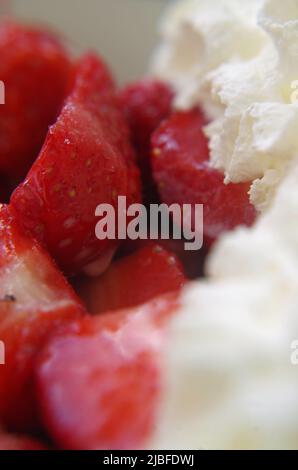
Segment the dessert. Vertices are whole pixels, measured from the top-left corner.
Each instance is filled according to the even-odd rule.
[[[11,200],[0,208],[0,339],[5,347],[5,364],[0,366],[0,448],[41,448],[45,437],[58,449],[133,449],[137,448],[232,449],[298,448],[298,377],[292,353],[298,338],[298,243],[298,177],[297,104],[293,92],[298,75],[298,5],[296,0],[254,0],[245,3],[238,0],[180,0],[170,7],[161,26],[162,39],[152,61],[151,76],[118,89],[105,62],[93,51],[76,59],[54,34],[6,21],[1,27],[0,47],[12,38],[34,37],[20,63],[23,79],[16,83],[9,65],[20,58],[19,49],[5,49],[5,60],[0,69],[5,71],[7,103],[23,91],[24,83],[34,85],[36,77],[30,66],[33,55],[45,59],[40,37],[49,38],[64,65],[61,81],[63,86],[52,102],[55,113],[49,112],[47,99],[37,103],[45,120],[28,121],[28,131],[18,124],[24,117],[17,106],[0,108],[0,142],[8,142],[15,161],[4,155],[0,175],[10,175],[3,182],[3,203],[8,194]],[[126,196],[128,206],[141,202],[142,194],[147,206],[157,201],[168,205],[204,204],[204,252],[189,257],[182,240],[161,240],[159,233],[155,241],[99,239],[96,235],[96,207],[103,202],[117,211],[118,196]],[[34,123],[41,123],[33,149],[27,147]],[[21,132],[4,134],[8,117]],[[45,75],[43,86],[48,86],[53,74]],[[131,223],[127,217],[124,229]]]

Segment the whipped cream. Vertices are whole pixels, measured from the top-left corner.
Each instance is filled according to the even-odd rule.
[[[184,109],[200,104],[212,121],[206,128],[206,133],[210,139],[211,161],[213,166],[223,171],[227,182],[252,181],[251,200],[259,210],[264,210],[272,201],[277,186],[288,170],[289,164],[298,154],[298,141],[296,137],[298,122],[298,105],[291,102],[293,81],[298,80],[298,2],[294,0],[267,0],[254,0],[247,2],[239,0],[185,0],[174,5],[161,26],[163,41],[153,60],[152,68],[155,75],[172,82],[177,91],[176,107]]]
[[[184,1],[176,4],[162,25],[163,42],[154,59],[154,73],[171,81],[178,91],[177,106],[184,109],[199,103],[208,112],[211,122],[206,129],[210,142],[213,165],[225,172],[226,182],[252,180],[251,199],[261,213],[253,228],[240,228],[223,236],[209,256],[206,279],[194,283],[185,290],[179,312],[171,325],[164,368],[166,377],[164,395],[160,410],[160,420],[150,445],[157,448],[256,449],[298,449],[298,367],[291,360],[293,342],[298,339],[298,107],[291,103],[291,82],[298,79],[298,0],[275,0],[244,2],[239,0],[203,1]]]

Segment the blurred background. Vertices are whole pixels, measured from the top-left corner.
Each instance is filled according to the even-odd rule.
[[[75,48],[79,52],[83,49],[93,48],[101,52],[114,71],[119,82],[123,83],[129,80],[138,78],[146,73],[150,56],[157,41],[158,20],[167,3],[174,0],[0,0],[0,10],[13,11],[17,16],[27,20],[45,23],[57,29],[70,38]]]

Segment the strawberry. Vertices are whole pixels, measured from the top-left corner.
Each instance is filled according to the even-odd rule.
[[[183,272],[188,280],[195,279],[204,276],[204,266],[206,257],[208,253],[208,249],[203,248],[197,251],[191,250],[186,250],[185,247],[186,240],[169,238],[169,239],[158,238],[155,243],[171,254],[174,255],[179,262]],[[137,239],[139,240],[127,240],[125,244],[121,246],[117,256],[121,257],[131,255],[147,245],[149,241]]]
[[[152,163],[154,176],[162,201],[168,204],[176,203],[183,204],[204,204],[204,235],[208,241],[213,241],[222,233],[232,229],[241,224],[249,226],[254,222],[256,214],[254,207],[250,204],[248,196],[249,183],[231,184],[225,185],[222,174],[210,166],[209,159],[208,141],[203,132],[205,120],[199,109],[194,109],[190,111],[173,113],[169,119],[163,122],[159,128],[152,136]]]
[[[203,249],[195,251],[189,251],[185,249],[185,240],[175,240],[172,239],[168,240],[159,240],[158,242],[164,249],[169,251],[175,255],[183,267],[183,271],[188,279],[195,279],[204,275],[204,266],[206,257],[208,250]]]
[[[90,317],[78,322],[62,334],[54,336],[40,353],[36,367],[36,384],[38,400],[46,429],[59,447],[65,449],[135,449],[143,446],[154,425],[161,386],[160,362],[162,357],[162,348],[167,316],[177,307],[176,295],[156,299],[150,303],[134,309]]]
[[[7,206],[1,205],[0,211],[0,339],[5,347],[5,364],[0,366],[0,421],[13,430],[25,430],[33,428],[37,422],[36,409],[32,384],[32,368],[36,354],[51,331],[60,325],[79,317],[85,312],[82,305],[66,281],[47,254],[34,240],[24,235]]]
[[[98,258],[117,244],[114,240],[97,240],[95,233],[96,220],[95,209],[101,203],[110,204],[116,209],[118,195],[127,196],[128,204],[139,201],[139,175],[134,160],[134,153],[129,143],[128,130],[121,112],[118,106],[113,81],[104,63],[96,55],[90,54],[83,57],[77,65],[73,80],[72,91],[65,104],[56,123],[50,128],[43,148],[23,184],[18,187],[11,198],[11,204],[24,229],[30,232],[46,245],[51,254],[65,271],[73,273]]]
[[[154,297],[173,291],[179,291],[186,281],[179,262],[176,257],[157,244],[147,243],[144,247],[138,250],[134,253],[118,260],[110,267],[108,271],[98,278],[86,280],[80,288],[79,292],[86,304],[89,311],[95,314],[108,311],[132,307],[150,300]]]
[[[0,80],[5,84],[5,104],[0,106],[0,173],[7,177],[20,178],[24,177],[29,169],[31,164],[37,156],[46,135],[48,127],[55,119],[62,105],[69,79],[71,68],[71,64],[66,50],[59,38],[49,32],[31,27],[18,24],[10,20],[0,22]]]
[[[22,436],[9,434],[0,433],[0,451],[4,451],[26,450],[30,451],[35,450],[47,450],[45,446],[41,443],[34,439],[26,436]]]
[[[169,85],[161,81],[149,79],[146,79],[129,84],[123,89],[119,95],[119,99],[130,129],[133,143],[138,155],[142,176],[145,195],[149,199],[154,199],[154,187],[150,159],[150,141],[152,133],[156,130],[163,120],[170,115],[174,93]]]

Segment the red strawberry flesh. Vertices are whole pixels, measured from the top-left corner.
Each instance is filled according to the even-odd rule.
[[[32,239],[24,235],[6,206],[1,206],[0,212],[0,339],[5,347],[5,364],[0,366],[0,421],[7,425],[11,430],[25,430],[33,428],[38,424],[38,420],[32,382],[32,370],[36,353],[50,333],[57,327],[81,316],[84,312],[82,305],[62,275],[44,250]]]
[[[95,209],[101,203],[110,204],[116,209],[118,195],[127,196],[128,204],[140,201],[139,175],[134,160],[134,154],[128,140],[128,130],[117,104],[113,80],[105,65],[97,56],[90,54],[81,59],[78,63],[74,79],[73,91],[67,100],[56,123],[50,128],[47,138],[38,158],[32,167],[23,184],[18,187],[12,196],[11,204],[23,227],[44,243],[59,265],[67,272],[76,272],[117,245],[115,240],[97,240],[95,233],[96,220]]]
[[[47,450],[45,446],[38,441],[30,437],[26,436],[21,436],[17,435],[0,433],[0,451],[23,451],[23,450],[27,451],[38,450],[38,451],[43,450]]]
[[[129,449],[143,447],[155,424],[158,403],[161,391],[161,362],[164,331],[167,316],[177,307],[176,296],[166,296],[131,311],[121,311],[89,318],[79,322],[69,332],[53,338],[40,354],[36,374],[37,391],[41,411],[46,428],[58,446],[65,449]]]
[[[67,51],[59,38],[50,32],[32,27],[18,24],[10,20],[1,20],[0,25],[0,80],[5,84],[5,104],[0,106],[0,173],[6,177],[16,179],[24,177],[37,156],[45,138],[49,125],[53,123],[60,110],[66,93],[72,66]]]
[[[204,117],[198,108],[185,112],[176,112],[167,120],[163,122],[152,138],[152,163],[154,176],[162,201],[168,204],[176,203],[181,204],[204,204],[204,234],[207,240],[212,241],[217,239],[219,235],[240,225],[250,226],[255,221],[256,213],[254,207],[250,204],[248,194],[250,183],[232,184],[225,185],[223,175],[218,171],[210,167],[208,141],[203,132],[203,127],[206,122]]]
[[[157,296],[170,292],[178,291],[182,288],[186,281],[181,265],[177,258],[171,253],[157,244],[147,243],[144,247],[138,250],[134,253],[115,262],[106,273],[99,277],[94,279],[87,279],[83,284],[79,290],[80,294],[87,306],[88,311],[95,314],[120,309],[132,307],[148,301]]]
[[[138,157],[138,162],[140,166],[143,180],[145,200],[155,200],[155,190],[152,178],[152,172],[150,158],[150,141],[152,134],[166,118],[170,115],[174,93],[170,86],[163,82],[156,80],[147,78],[127,85],[119,95],[119,99],[130,129],[132,141],[136,150]]]

